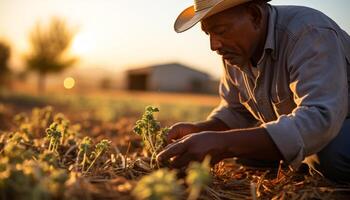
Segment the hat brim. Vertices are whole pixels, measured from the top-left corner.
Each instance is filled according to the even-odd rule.
[[[250,0],[222,0],[224,1],[220,1],[216,4],[208,8],[195,12],[194,6],[191,6],[187,8],[182,12],[181,13],[176,20],[174,26],[175,31],[178,33],[184,32],[192,27],[200,21],[212,15],[227,9],[249,1],[252,1]]]

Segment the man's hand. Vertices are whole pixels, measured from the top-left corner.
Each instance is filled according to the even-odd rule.
[[[188,165],[190,161],[202,161],[206,155],[210,155],[212,158],[212,164],[214,164],[225,158],[234,157],[261,160],[273,160],[277,161],[283,159],[283,156],[265,129],[260,127],[255,128],[224,131],[208,131],[190,134],[175,142],[167,146],[163,151],[158,154],[157,159],[161,162],[170,160],[170,165],[176,168],[180,168]]]
[[[163,151],[158,154],[157,159],[161,162],[169,160],[172,167],[179,168],[186,166],[192,161],[202,161],[206,155],[210,155],[212,159],[211,158],[211,163],[214,164],[218,162],[224,158],[227,157],[227,153],[225,151],[226,144],[225,144],[225,139],[220,137],[225,135],[217,132],[207,131],[198,133],[190,134],[177,141],[172,144],[168,145]]]
[[[176,140],[177,140],[189,134],[193,133],[200,132],[200,130],[194,123],[182,122],[181,123],[177,123],[171,127],[167,135],[167,143],[169,144]]]
[[[212,119],[204,121],[193,123],[185,122],[181,122],[176,124],[171,127],[170,126],[170,131],[168,132],[167,139],[168,144],[169,144],[187,135],[192,133],[196,133],[206,131],[222,131],[227,130],[229,129],[227,125],[225,123],[218,119]]]

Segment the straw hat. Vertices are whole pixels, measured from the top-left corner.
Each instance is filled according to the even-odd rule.
[[[175,21],[174,28],[177,33],[183,32],[194,26],[197,23],[203,19],[217,13],[227,9],[247,2],[252,0],[194,0],[194,5],[189,7],[182,12]]]

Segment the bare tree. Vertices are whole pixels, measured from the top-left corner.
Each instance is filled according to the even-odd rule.
[[[38,22],[31,32],[29,37],[31,48],[31,52],[26,57],[27,69],[38,72],[38,88],[39,92],[43,92],[45,89],[45,79],[47,74],[52,73],[58,73],[63,71],[67,68],[73,66],[77,60],[75,57],[71,57],[67,54],[67,50],[70,48],[74,38],[76,32],[69,27],[64,20],[57,18],[52,18],[48,26],[44,26]]]
[[[10,46],[6,43],[2,41],[0,41],[0,89],[4,87],[4,85],[8,84],[10,72],[10,68],[9,68],[8,64],[11,54]]]

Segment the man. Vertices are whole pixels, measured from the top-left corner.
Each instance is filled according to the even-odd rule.
[[[350,73],[350,37],[329,18],[320,12],[310,8],[293,6],[272,6],[263,0],[195,0],[195,4],[181,13],[175,23],[175,30],[180,33],[190,28],[200,21],[203,31],[209,36],[211,49],[222,56],[225,70],[220,86],[221,103],[210,115],[206,121],[194,123],[178,123],[173,126],[168,135],[169,145],[158,156],[159,161],[170,160],[174,167],[186,166],[191,160],[202,160],[207,154],[211,155],[213,164],[228,157],[236,157],[256,163],[285,161],[296,170],[303,161],[329,178],[338,181],[350,181],[350,119],[345,118],[350,115],[348,102],[349,96],[348,86]]]

